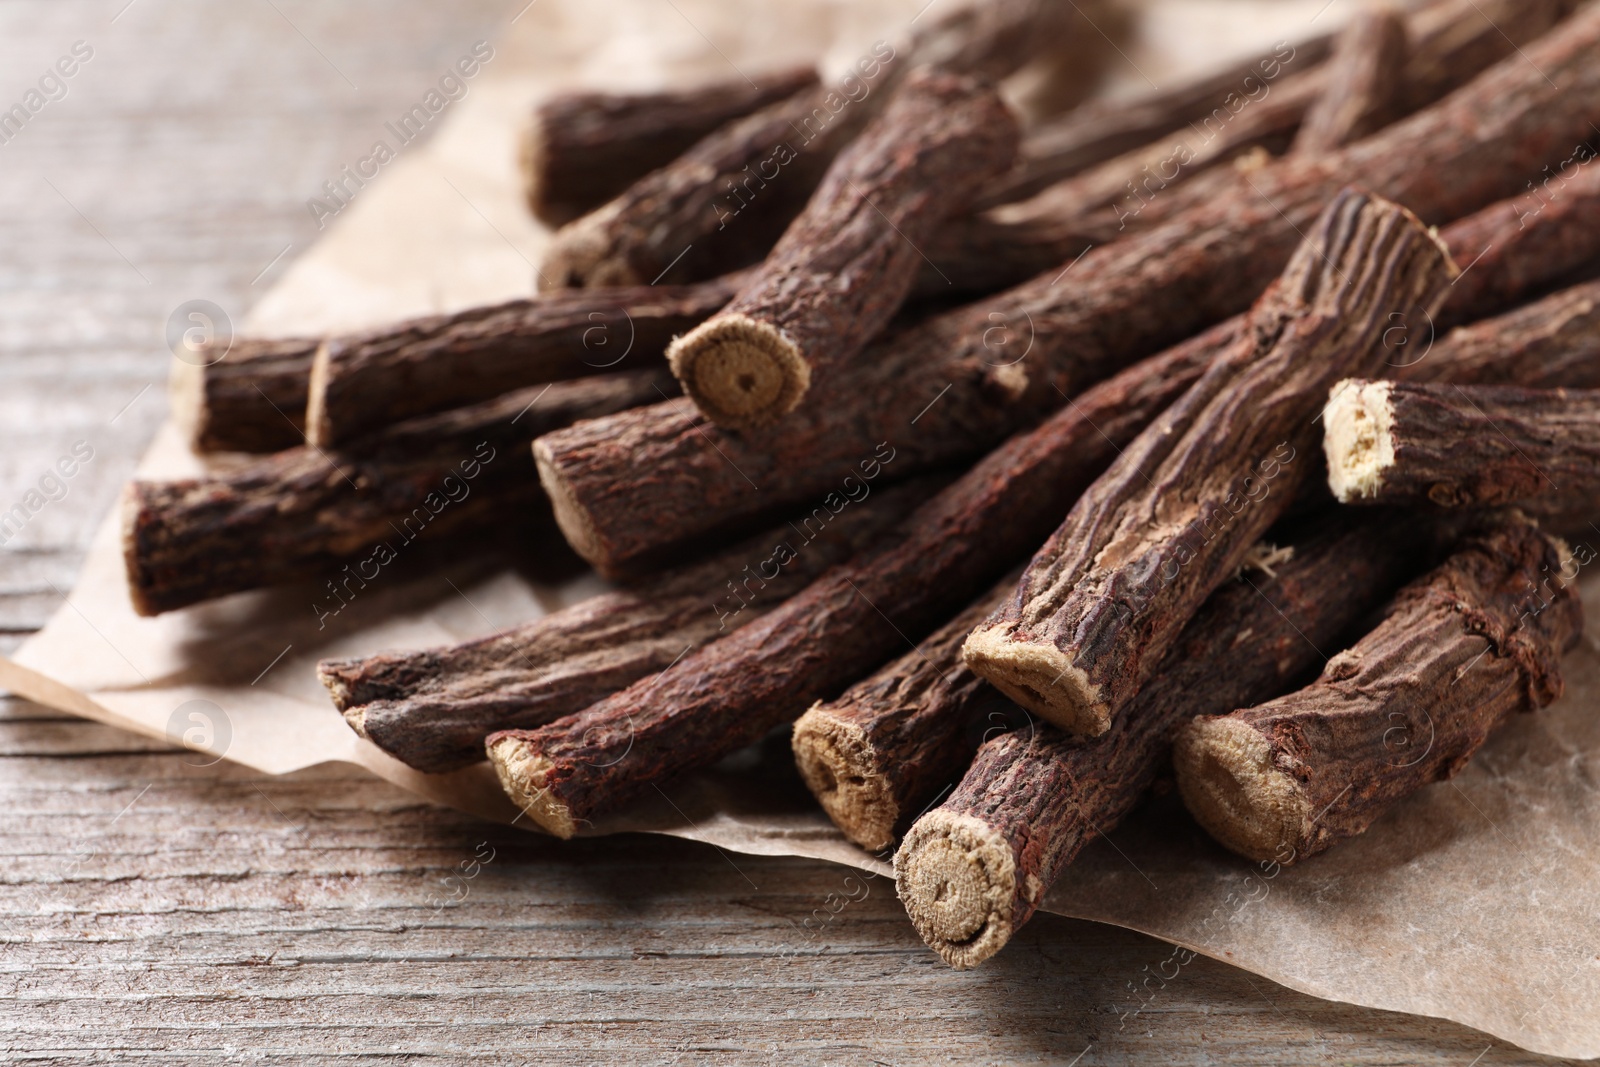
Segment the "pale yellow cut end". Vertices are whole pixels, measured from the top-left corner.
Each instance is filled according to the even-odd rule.
[[[666,353],[672,370],[698,408],[712,421],[727,428],[745,429],[768,425],[794,408],[810,387],[810,367],[799,348],[775,326],[736,312],[714,317],[673,342]]]
[[[568,808],[553,798],[545,788],[545,780],[551,764],[524,741],[516,737],[502,737],[487,745],[487,755],[505,792],[513,802],[542,828],[559,838],[570,839],[577,829]]]
[[[906,836],[894,859],[897,892],[921,938],[953,968],[966,969],[976,966],[1003,948],[1013,934],[1017,879],[1014,859],[1005,841],[986,824],[970,816],[936,810],[920,818]]]
[[[1384,472],[1394,465],[1392,386],[1388,382],[1345,379],[1333,387],[1323,412],[1324,446],[1329,474],[1329,486],[1338,501],[1347,503],[1374,498],[1382,484]]]
[[[305,434],[308,444],[320,448],[331,447],[334,442],[335,428],[329,418],[327,410],[327,392],[331,371],[331,347],[329,341],[324,340],[318,347],[313,359],[309,379]]]
[[[343,675],[337,671],[328,669],[320,663],[316,669],[316,678],[327,689],[335,708],[343,712],[352,707],[353,695],[350,685]]]
[[[1110,710],[1100,689],[1068,656],[1052,646],[1012,641],[1005,626],[975,630],[963,644],[963,656],[967,666],[1017,703],[1065,731],[1078,736],[1100,736],[1110,728]]]
[[[1181,731],[1175,742],[1174,763],[1179,790],[1189,811],[1207,832],[1227,848],[1254,860],[1287,863],[1286,858],[1302,854],[1311,829],[1308,799],[1293,778],[1273,766],[1271,747],[1260,733],[1234,718],[1225,716],[1195,720]]]
[[[206,414],[205,395],[205,378],[208,368],[175,358],[171,363],[168,385],[170,409],[174,420],[183,432],[192,449],[197,451]]]
[[[576,553],[604,574],[610,570],[610,562],[594,523],[587,510],[582,506],[570,485],[557,469],[548,444],[541,439],[533,441],[532,450],[540,482],[549,500],[556,522],[565,539]]]
[[[621,209],[621,202],[614,200],[564,226],[554,234],[541,265],[536,269],[538,290],[542,292],[560,289],[645,285],[652,279],[642,277],[627,260],[617,257],[611,231],[612,221]]]
[[[362,706],[345,708],[341,710],[341,714],[353,732],[362,738],[367,740],[371,739],[365,727],[366,707]]]
[[[830,818],[851,841],[870,851],[879,851],[894,844],[893,830],[900,813],[886,781],[878,771],[875,753],[860,726],[835,717],[819,703],[806,712],[795,724],[790,743],[802,778]]]

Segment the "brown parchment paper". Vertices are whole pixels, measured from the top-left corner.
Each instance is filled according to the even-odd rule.
[[[1364,836],[1292,870],[1261,870],[1212,846],[1169,796],[1156,798],[1083,856],[1047,900],[1048,911],[1127,926],[1324,998],[1457,1020],[1535,1052],[1600,1058],[1600,647],[1592,635],[1568,660],[1568,694],[1558,705],[1506,728],[1455,781],[1434,786],[1396,809]],[[342,212],[250,315],[248,332],[284,335],[350,327],[529,294],[544,234],[520,207],[514,162],[515,134],[531,100],[559,85],[653,87],[819,57],[838,71],[876,38],[895,39],[927,0],[765,0],[737,5],[708,0],[536,0],[489,38],[496,54],[440,117],[431,140],[406,147]],[[0,687],[55,707],[151,736],[166,736],[272,774],[330,761],[353,762],[413,792],[493,820],[515,815],[484,765],[441,777],[417,774],[352,735],[312,674],[317,659],[456,641],[523,621],[599,590],[593,577],[545,586],[489,556],[434,570],[400,564],[319,630],[310,586],[250,593],[149,620],[134,616],[125,589],[115,514],[100,529],[69,602],[0,669]],[[783,744],[769,743],[670,789],[667,797],[593,829],[662,832],[748,853],[815,857],[886,872],[887,864],[848,845],[798,787]],[[1113,93],[1182,74],[1264,46],[1331,28],[1341,14],[1320,1],[1154,0],[1132,11],[1133,35],[1121,41]],[[1162,987],[1179,976],[1189,954],[1152,943],[1148,967],[1126,976],[1120,1026],[1162,1007]],[[172,426],[163,427],[141,464],[142,476],[174,477],[200,469]],[[1585,577],[1589,619],[1600,618],[1600,576]]]

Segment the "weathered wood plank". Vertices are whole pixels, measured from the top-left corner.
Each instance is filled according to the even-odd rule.
[[[278,779],[226,764],[197,768],[194,756],[20,701],[0,701],[0,1060],[58,1063],[148,1062],[177,1067],[231,1063],[537,1062],[543,1064],[1069,1062],[1451,1064],[1547,1063],[1448,1023],[1319,1002],[1217,962],[1197,959],[1142,1014],[1122,1025],[1131,983],[1169,954],[1157,941],[1107,927],[1041,916],[983,970],[954,974],[919,943],[888,883],[822,863],[726,855],[711,847],[647,836],[557,843],[437,808],[348,767],[330,766]],[[91,442],[97,457],[0,552],[0,651],[40,624],[71,585],[89,537],[166,410],[160,330],[173,306],[199,296],[241,311],[280,270],[252,283],[285,244],[300,249],[315,236],[303,202],[457,51],[521,9],[524,1],[207,4],[192,0],[140,0],[111,24],[122,2],[91,5],[20,0],[0,6],[0,65],[40,72],[74,39],[97,48],[65,101],[51,104],[8,146],[0,177],[0,511],[18,499],[76,439]],[[495,857],[469,880],[462,868],[492,847]]]

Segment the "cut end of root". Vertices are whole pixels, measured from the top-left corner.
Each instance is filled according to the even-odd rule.
[[[951,966],[962,970],[976,966],[1003,948],[1015,931],[1014,912],[1017,891],[1015,859],[1003,838],[985,823],[970,816],[935,810],[918,820],[895,855],[896,890],[921,938]]]
[[[121,532],[125,569],[130,600],[137,615],[144,617],[152,617],[161,613],[162,608],[148,597],[142,583],[144,572],[139,552],[138,533],[144,502],[140,482],[134,479],[125,486],[121,496],[120,509]]]
[[[316,678],[328,691],[334,707],[342,713],[349,711],[356,702],[351,680],[342,669],[343,664],[350,661],[324,661],[316,667]],[[365,733],[352,722],[352,727],[365,738]]]
[[[174,420],[183,431],[186,439],[195,451],[201,451],[204,425],[206,421],[205,388],[206,367],[183,360],[173,360],[169,374],[168,388],[170,409]]]
[[[848,838],[861,847],[875,852],[892,846],[899,809],[886,780],[878,770],[876,754],[860,726],[838,718],[818,704],[796,721],[791,742],[796,764],[806,784],[830,818]]]
[[[546,831],[560,838],[569,839],[575,834],[576,826],[567,807],[552,796],[544,786],[551,764],[525,740],[514,734],[491,735],[486,744],[487,755],[506,793],[516,805]]]
[[[1174,763],[1179,790],[1189,811],[1212,837],[1229,849],[1254,860],[1287,863],[1289,858],[1304,855],[1310,820],[1309,803],[1295,779],[1274,767],[1270,745],[1260,733],[1236,719],[1223,716],[1196,720],[1179,733],[1174,750]]]
[[[651,283],[632,264],[616,256],[609,225],[619,209],[618,202],[614,201],[562,227],[553,237],[541,265],[536,270],[536,284],[540,292],[571,288],[645,285]]]
[[[974,630],[962,647],[966,665],[1014,701],[1070,734],[1093,737],[1103,735],[1110,727],[1110,710],[1100,689],[1070,658],[1052,646],[1013,641],[1005,627]]]
[[[548,498],[559,529],[572,549],[603,574],[611,573],[611,561],[591,517],[557,467],[547,443],[541,440],[535,440],[532,449],[540,482]]]
[[[366,729],[366,706],[358,706],[351,708],[342,708],[341,713],[346,722],[355,734],[365,740],[372,740]]]
[[[1383,481],[1384,472],[1394,465],[1392,386],[1388,382],[1347,379],[1334,386],[1323,412],[1324,444],[1329,474],[1329,485],[1338,501],[1347,504],[1375,497]]]
[[[318,448],[331,447],[335,442],[335,428],[329,417],[327,409],[327,396],[334,348],[327,339],[319,345],[313,358],[308,386],[305,433],[307,443]]]
[[[810,386],[810,367],[799,348],[775,326],[736,312],[715,317],[673,342],[668,351],[670,367],[698,408],[717,425],[732,429],[746,429],[770,425],[797,405]]]

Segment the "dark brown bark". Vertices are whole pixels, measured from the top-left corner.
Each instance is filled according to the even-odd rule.
[[[1195,715],[1213,714],[1272,698],[1314,674],[1324,660],[1318,648],[1338,648],[1362,618],[1425,565],[1425,525],[1390,515],[1355,518],[1345,514],[1293,549],[1293,555],[1266,574],[1228,582],[1212,594],[1129,711],[1104,736],[1090,740],[1073,738],[1047,724],[1009,732],[986,742],[950,797],[911,828],[895,859],[899,894],[922,938],[952,966],[969,969],[1000,950],[1029,919],[1065,869],[1090,842],[1111,831],[1136,803],[1168,761],[1172,731]]]
[[[1069,732],[1097,737],[1109,729],[1206,597],[1241,564],[1245,553],[1283,512],[1308,477],[1319,430],[1313,420],[1336,380],[1382,367],[1388,354],[1383,341],[1395,308],[1435,309],[1455,271],[1447,252],[1416,217],[1397,205],[1348,190],[1332,202],[1278,281],[1251,311],[1240,338],[1172,408],[1138,437],[1084,495],[1029,565],[1013,598],[972,634],[965,646],[967,665],[1024,707]]]
[[[1018,435],[909,517],[888,545],[832,570],[760,621],[684,657],[672,668],[543,729],[493,734],[485,744],[507,791],[541,826],[568,837],[593,816],[629,803],[672,775],[711,763],[799,715],[815,700],[830,698],[952,615],[1021,558],[1124,444],[1199,377],[1215,350],[1193,342],[1101,384],[1033,432]],[[889,453],[883,466],[899,461]]]
[[[639,93],[561,92],[535,106],[521,145],[521,162],[526,199],[533,216],[552,226],[560,226],[610,200],[647,173],[669,163],[706,136],[727,123],[817,85],[817,72],[810,66],[760,73],[758,85],[743,77],[684,90]]]
[[[873,853],[888,848],[939,786],[958,775],[977,747],[968,726],[994,712],[993,725],[1001,729],[1024,716],[1012,703],[964,667],[960,649],[967,634],[1011,592],[1019,573],[1013,573],[910,651],[849,688],[835,700],[816,703],[796,721],[790,743],[802,778],[832,821],[855,843]]]
[[[1299,155],[1330,151],[1374,133],[1403,115],[1410,95],[1405,75],[1409,49],[1404,18],[1394,10],[1367,8],[1356,12],[1335,43],[1333,53],[1323,71],[1324,90],[1306,112],[1291,150]]]
[[[1024,200],[1073,175],[1147,147],[1184,128],[1229,111],[1229,98],[1247,94],[1264,81],[1276,81],[1288,67],[1298,72],[1321,64],[1331,52],[1332,35],[1323,35],[1306,41],[1288,44],[1185,83],[1130,100],[1090,102],[1029,131],[1023,141],[1017,168],[985,189],[978,206],[990,207]]]
[[[1320,678],[1305,689],[1247,710],[1195,720],[1179,734],[1173,755],[1180,789],[1192,814],[1221,844],[1253,859],[1293,863],[1362,832],[1395,802],[1428,784],[1455,776],[1498,725],[1517,713],[1543,708],[1562,693],[1559,655],[1578,640],[1583,626],[1570,555],[1532,524],[1514,522],[1465,545],[1440,567],[1402,591],[1385,621],[1351,648],[1328,661]]]
[[[173,363],[170,390],[173,416],[186,431],[191,447],[198,452],[272,452],[302,444],[309,371],[320,339],[258,340],[236,339],[221,360],[203,366],[183,361]]]
[[[322,661],[317,674],[353,729],[389,754],[420,771],[441,773],[484,759],[484,738],[495,730],[536,727],[578,711],[644,677],[667,668],[684,653],[754,621],[803,588],[830,567],[867,547],[940,486],[923,479],[879,490],[835,513],[824,506],[702,561],[673,569],[631,587],[605,593],[521,626],[453,646],[424,650],[387,652],[356,659]]]
[[[373,331],[329,338],[318,351],[312,367],[306,413],[309,442],[322,448],[339,447],[409,418],[486,400],[524,386],[647,366],[660,362],[671,338],[717,312],[740,288],[742,277],[735,275],[682,287],[631,287],[608,291],[566,292],[417,319]]]
[[[1459,258],[1472,263],[1453,288],[1450,305],[1468,311],[1474,319],[1510,307],[1535,290],[1564,275],[1600,266],[1600,166],[1591,147],[1578,143],[1561,160],[1553,161],[1521,193],[1450,225],[1442,236]]]
[[[1515,386],[1423,384],[1349,379],[1336,386],[1324,410],[1322,424],[1330,487],[1341,503],[1480,508],[1518,504],[1539,514],[1600,514],[1600,390],[1532,389]]]
[[[1002,290],[1051,269],[1058,272],[1092,248],[1115,240],[1124,235],[1114,216],[1105,213],[1089,214],[1031,203],[955,218],[937,229],[923,249],[927,257],[919,267],[912,296],[943,300],[953,296],[971,299]]]
[[[982,207],[1018,201],[1056,185],[1057,213],[1074,209],[1081,215],[1120,199],[1112,215],[1144,225],[1166,215],[1167,204],[1145,216],[1144,205],[1170,188],[1254,147],[1276,153],[1289,147],[1307,111],[1329,90],[1329,36],[1298,44],[1278,46],[1268,55],[1205,81],[1210,91],[1187,98],[1181,89],[1175,94],[1186,109],[1176,122],[1166,117],[1159,93],[1148,103],[1087,105],[1026,137],[1018,170],[983,194]],[[1550,29],[1574,8],[1573,0],[1446,0],[1405,16],[1404,21],[1412,47],[1398,78],[1406,93],[1392,117],[1426,107]],[[1129,129],[1146,131],[1124,140],[1107,139],[1115,150],[1080,156],[1076,140],[1080,127],[1093,139],[1115,130],[1125,110]],[[1187,191],[1177,201],[1187,204],[1202,200],[1229,181],[1215,174],[1216,185]],[[1348,136],[1325,147],[1349,142]]]
[[[1017,122],[993,88],[972,78],[922,71],[903,81],[882,115],[839,155],[806,207],[726,308],[671,344],[667,357],[686,394],[714,423],[736,429],[770,425],[794,408],[817,378],[855,361],[865,343],[883,329],[908,294],[924,256],[921,249],[945,218],[966,204],[981,184],[1012,165],[1018,138]]]
[[[477,524],[539,519],[543,511],[526,445],[534,436],[578,419],[637,405],[676,385],[663,369],[597,377],[514,392],[482,405],[404,422],[345,451],[328,452],[307,446],[280,452],[223,475],[166,482],[132,481],[123,494],[124,553],[132,601],[139,615],[152,615],[241,591],[316,577],[363,582],[375,576],[361,570],[369,562],[379,569],[414,539]],[[355,576],[340,565],[357,561]]]
[[[1411,46],[1405,77],[1409,110],[1426,107],[1456,89],[1481,70],[1510,57],[1551,30],[1580,7],[1580,0],[1442,0],[1405,16]]]
[[[1502,315],[1453,330],[1430,347],[1424,336],[1418,356],[1404,351],[1393,363],[1391,374],[1404,381],[1467,384],[1515,384],[1533,388],[1600,388],[1600,280],[1567,288]],[[1447,314],[1456,302],[1452,299],[1446,305]]]
[[[925,67],[997,80],[1060,42],[1077,15],[1073,5],[1047,0],[971,0],[944,13],[935,11],[919,21],[909,42],[873,45],[842,83],[804,92],[717,130],[674,161],[644,177],[614,199],[557,232],[540,270],[542,287],[646,284],[653,281],[683,282],[713,276],[758,262],[802,209],[834,157],[884,104],[891,88],[914,68]]]
[[[1411,207],[1430,222],[1457,218],[1512,192],[1551,157],[1565,158],[1600,106],[1600,66],[1590,61],[1600,45],[1600,9],[1586,9],[1554,33],[1435,106],[1327,158],[1288,160],[1232,177],[1238,187],[1164,225],[1092,250],[1069,269],[1052,271],[1004,294],[940,315],[869,346],[855,370],[816,390],[777,428],[743,435],[727,433],[696,417],[692,404],[661,405],[595,426],[581,426],[539,441],[541,477],[556,498],[565,498],[562,529],[589,560],[614,569],[633,556],[761,512],[771,513],[827,489],[836,467],[868,453],[876,442],[892,439],[908,470],[970,458],[1037,419],[1097,378],[1248,306],[1286,263],[1300,235],[1341,184],[1352,180]]]
[[[1232,160],[1238,168],[1257,168],[1288,147],[1307,110],[1324,91],[1326,70],[1319,68],[1270,88],[1259,101],[1249,103],[1237,113],[1223,110],[1225,121],[1200,127],[1139,148],[1051,186],[1028,201],[996,209],[992,214],[1019,222],[1028,219],[1065,226],[1075,222],[1080,228],[1099,229],[1114,221],[1119,236],[1149,228],[1143,216],[1147,208],[1206,171]],[[952,223],[952,228],[973,224],[964,220]],[[1220,185],[1229,185],[1229,178],[1220,177]]]
[[[1569,0],[1444,0],[1407,16],[1408,36],[1413,48],[1404,76],[1410,92],[1404,111],[1414,112],[1439,102],[1497,63],[1506,72],[1514,59],[1535,62],[1535,51],[1556,46],[1558,35],[1579,31],[1559,24],[1580,5]],[[1142,207],[1138,222],[1145,227],[1161,224],[1224,193],[1238,181],[1219,167]],[[1389,129],[1378,137],[1398,165],[1412,148]],[[1531,161],[1509,181],[1502,195],[1508,195],[1550,159]],[[1435,220],[1407,196],[1390,197]],[[1554,157],[1560,149],[1553,145],[1545,155]],[[1485,114],[1493,113],[1497,106],[1488,104]],[[1573,144],[1584,138],[1574,130]]]
[[[654,281],[677,285],[743,268],[759,261],[803,207],[835,155],[857,133],[887,89],[889,71],[905,61],[892,55],[863,60],[876,68],[875,76],[860,81],[868,94],[855,102],[830,86],[807,90],[719,128],[672,162],[642,177],[612,200],[557,230],[538,269],[540,289],[647,285]]]

